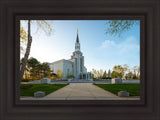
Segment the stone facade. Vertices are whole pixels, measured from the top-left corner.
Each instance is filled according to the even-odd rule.
[[[75,75],[73,76],[77,79],[91,79],[91,73],[87,72],[87,68],[84,65],[84,57],[81,51],[80,50],[80,44],[78,34],[78,29],[77,31],[77,36],[75,44],[75,50],[72,55],[71,58],[72,59],[67,60],[63,59],[58,61],[52,62],[54,63],[49,63],[49,65],[53,73],[58,73],[58,70],[61,70],[63,73],[63,78],[67,78],[68,75]]]

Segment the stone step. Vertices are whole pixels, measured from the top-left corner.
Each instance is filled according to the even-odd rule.
[[[74,79],[72,80],[70,81],[91,81],[93,80],[83,79]]]

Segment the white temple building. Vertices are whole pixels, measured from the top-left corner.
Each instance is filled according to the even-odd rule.
[[[77,31],[77,36],[75,44],[75,50],[72,55],[70,59],[66,60],[64,59],[56,61],[52,63],[49,63],[50,69],[51,67],[52,72],[57,74],[60,69],[63,74],[63,78],[67,78],[67,76],[72,75],[74,75],[74,78],[77,79],[87,79],[85,80],[91,79],[91,72],[87,72],[87,68],[84,65],[84,57],[80,49],[80,45],[78,33],[78,28]]]

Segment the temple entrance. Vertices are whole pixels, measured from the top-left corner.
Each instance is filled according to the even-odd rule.
[[[91,72],[86,72],[88,73],[84,73],[80,75],[80,79],[84,79],[88,80],[92,79],[91,74]]]

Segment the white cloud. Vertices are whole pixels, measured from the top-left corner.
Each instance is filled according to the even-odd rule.
[[[101,58],[105,58],[109,63],[118,64],[135,64],[135,63],[139,64],[140,60],[139,61],[140,55],[139,57],[140,53],[140,46],[138,42],[137,42],[138,40],[133,36],[131,36],[127,38],[123,41],[122,42],[118,41],[107,40],[102,43],[98,50],[99,50],[100,53],[102,53],[101,56],[102,54]]]

